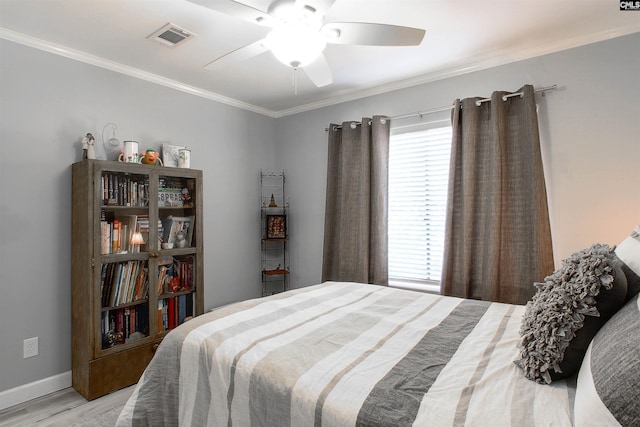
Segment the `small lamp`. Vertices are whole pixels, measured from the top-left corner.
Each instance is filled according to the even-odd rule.
[[[138,229],[136,229],[136,231],[132,234],[131,238],[132,252],[140,252],[140,245],[144,244],[144,240],[142,235]]]

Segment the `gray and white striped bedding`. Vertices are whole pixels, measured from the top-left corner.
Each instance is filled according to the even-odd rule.
[[[518,355],[519,327],[525,307],[453,298],[364,284],[328,282],[323,284],[227,306],[193,319],[171,332],[163,341],[120,416],[117,425],[254,426],[459,426],[557,426],[572,425],[575,385],[566,380],[543,385],[527,380],[513,362]]]

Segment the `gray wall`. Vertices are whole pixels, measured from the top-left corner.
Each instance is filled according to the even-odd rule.
[[[71,369],[70,302],[71,164],[81,159],[81,137],[88,131],[96,137],[98,148],[102,146],[102,129],[109,121],[117,124],[116,136],[121,140],[138,140],[142,148],[160,149],[162,143],[184,144],[192,149],[192,167],[204,170],[205,252],[205,308],[260,296],[259,217],[259,168],[275,168],[274,136],[276,119],[249,112],[6,41],[0,40],[0,147],[0,289],[0,391],[65,372]],[[39,336],[39,356],[23,360],[23,339]]]
[[[292,287],[300,287],[320,282],[327,152],[325,128],[330,124],[377,114],[398,115],[450,104],[455,97],[486,96],[494,90],[515,90],[528,82],[537,87],[557,84],[561,89],[539,98],[541,131],[556,261],[594,242],[617,244],[640,220],[640,102],[640,54],[640,33],[588,46],[287,117],[275,120],[5,41],[0,40],[0,147],[0,290],[0,391],[66,372],[71,368],[70,331],[70,164],[80,159],[80,138],[91,131],[101,144],[101,130],[108,121],[118,123],[117,138],[139,140],[143,146],[159,148],[162,143],[187,144],[193,151],[192,167],[205,170],[205,308],[259,296],[258,169],[285,168],[291,205],[290,216]],[[22,340],[35,336],[40,338],[40,357],[22,359]],[[448,117],[443,114],[424,118],[429,121]]]
[[[640,224],[640,79],[640,33],[631,35],[410,88],[278,119],[276,134],[283,163],[287,166],[291,199],[293,288],[320,282],[323,237],[324,195],[326,183],[327,136],[324,130],[329,124],[382,114],[393,116],[450,105],[454,99],[476,96],[487,97],[495,90],[515,91],[527,83],[540,87],[557,84],[560,89],[538,98],[540,126],[556,265],[572,253],[597,242],[615,245],[630,233],[635,224]],[[447,113],[425,116],[425,121],[447,118]],[[404,120],[393,124],[399,126],[414,124],[416,120]]]

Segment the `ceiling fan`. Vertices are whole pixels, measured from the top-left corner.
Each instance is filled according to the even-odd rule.
[[[323,53],[327,43],[376,46],[418,46],[422,41],[426,30],[408,27],[373,23],[351,22],[324,22],[324,15],[336,0],[273,0],[265,12],[245,4],[231,0],[188,0],[190,1],[228,15],[271,28],[265,38],[234,50],[212,61],[204,68],[213,69],[253,57],[269,50],[279,61],[295,70],[301,68],[318,88],[330,84],[333,80],[331,70]]]

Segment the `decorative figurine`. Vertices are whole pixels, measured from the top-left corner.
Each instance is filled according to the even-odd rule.
[[[178,277],[173,277],[170,281],[170,287],[172,292],[179,292],[181,289],[180,282],[180,278]]]
[[[96,159],[95,146],[95,139],[91,133],[87,133],[82,140],[83,155],[83,159]]]
[[[102,339],[102,348],[108,348],[115,347],[116,345],[124,343],[124,336],[123,332],[118,332],[111,330],[105,334],[103,334]]]
[[[141,158],[141,163],[146,164],[152,165],[156,165],[157,164],[162,165],[162,161],[159,157],[158,152],[152,149],[147,149],[146,151],[142,153],[143,155],[142,160]]]
[[[276,203],[274,195],[272,193],[270,202],[269,207],[278,207],[277,203]]]
[[[183,207],[192,207],[193,205],[193,201],[190,192],[188,188],[183,188],[181,193],[182,195],[182,199]]]
[[[184,248],[186,245],[186,240],[184,232],[181,231],[176,234],[176,246],[179,248]]]

